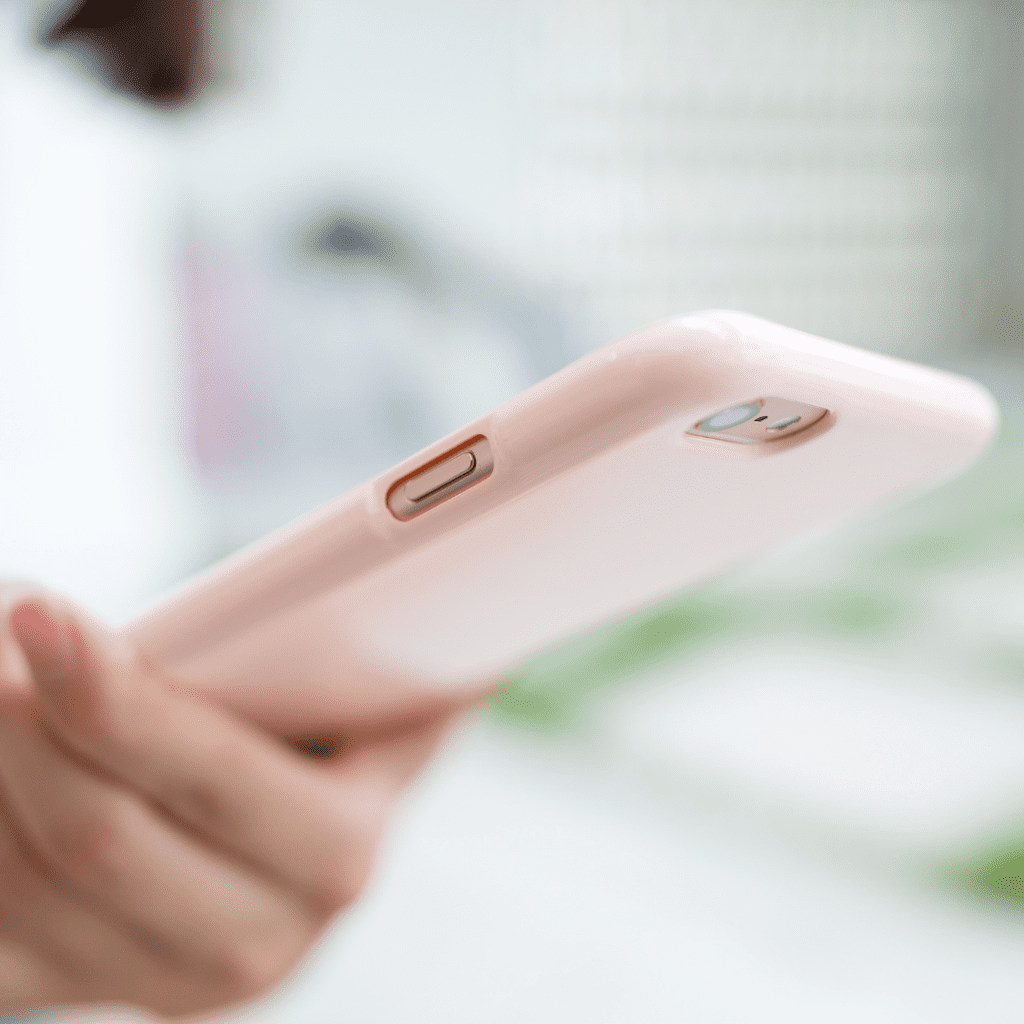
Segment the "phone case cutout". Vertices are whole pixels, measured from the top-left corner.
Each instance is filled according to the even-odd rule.
[[[725,408],[702,420],[689,429],[687,433],[695,436],[708,437],[747,444],[757,444],[775,441],[801,432],[821,420],[828,412],[826,408],[775,397],[765,397]]]
[[[486,437],[479,435],[402,478],[389,489],[386,500],[389,510],[399,520],[406,521],[415,517],[487,477],[493,469],[493,459],[490,445]]]

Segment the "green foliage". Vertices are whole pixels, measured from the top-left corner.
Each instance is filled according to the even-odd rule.
[[[874,560],[899,569],[922,571],[960,565],[1006,554],[1010,549],[1020,553],[1024,529],[1024,491],[1021,486],[1018,466],[1009,471],[1013,485],[1008,485],[1004,474],[996,474],[999,485],[994,491],[991,482],[981,481],[973,492],[970,485],[977,478],[972,474],[930,499],[938,520],[932,527],[913,532],[876,552]]]
[[[829,592],[818,595],[803,605],[801,619],[807,624],[820,630],[850,636],[869,636],[897,626],[908,617],[908,609],[906,603],[883,591],[862,589]]]
[[[534,727],[549,729],[568,727],[601,694],[650,665],[677,658],[717,640],[754,627],[786,629],[795,625],[850,637],[866,637],[892,628],[907,619],[907,605],[884,592],[866,589],[832,591],[798,599],[777,595],[760,595],[731,600],[707,595],[691,596],[622,623],[606,627],[537,659],[511,680],[493,708],[499,716]]]
[[[646,667],[746,631],[799,632],[863,642],[885,637],[927,621],[928,610],[919,600],[928,574],[1007,557],[1024,551],[1024,477],[1019,472],[1020,445],[1014,445],[986,461],[952,485],[911,504],[909,511],[893,510],[896,538],[862,545],[853,565],[836,564],[837,587],[822,579],[814,592],[764,588],[743,590],[742,596],[725,599],[708,588],[631,620],[603,628],[534,661],[513,679],[494,707],[497,714],[533,728],[563,728],[572,725],[600,695],[615,685],[623,684]]]
[[[601,629],[538,659],[512,680],[494,708],[498,714],[537,727],[554,728],[568,726],[590,701],[613,684],[644,667],[682,654],[739,627],[751,618],[742,604],[703,597],[690,597],[621,624]]]
[[[1005,901],[1024,909],[1024,841],[1019,841],[1007,846],[998,854],[989,856],[981,861],[958,872],[962,877],[966,876],[973,887],[985,895]]]

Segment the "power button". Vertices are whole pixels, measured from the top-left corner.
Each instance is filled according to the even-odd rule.
[[[493,460],[489,443],[486,437],[479,435],[442,457],[401,478],[389,489],[386,500],[390,511],[400,520],[410,519],[483,479],[493,470]]]
[[[443,487],[470,473],[475,467],[476,461],[472,450],[454,456],[408,480],[405,485],[405,495],[411,502],[417,502]]]

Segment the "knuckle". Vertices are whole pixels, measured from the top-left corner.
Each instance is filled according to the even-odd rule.
[[[269,938],[246,937],[230,941],[220,953],[215,967],[220,989],[223,997],[232,1001],[251,1000],[265,993],[281,980],[295,963],[300,952],[291,936],[279,934]]]
[[[332,870],[327,871],[313,887],[312,894],[314,903],[318,912],[330,916],[340,911],[355,901],[362,892],[364,885],[364,879],[357,876],[350,868],[342,869],[336,867]]]
[[[379,824],[365,815],[355,820],[350,820],[344,832],[333,841],[323,859],[319,873],[312,887],[313,900],[317,910],[330,916],[344,909],[356,901],[364,893],[369,880],[380,833]]]
[[[366,888],[370,873],[370,857],[362,850],[355,852],[350,850],[346,855],[328,864],[313,887],[313,897],[316,910],[329,917],[346,908],[357,900]]]

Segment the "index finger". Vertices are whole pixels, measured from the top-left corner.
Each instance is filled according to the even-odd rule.
[[[204,701],[173,692],[123,645],[104,635],[101,628],[35,597],[16,606],[9,621],[30,665],[47,722],[60,741],[81,756],[113,774],[164,811],[255,870],[304,895],[317,908],[329,914],[352,901],[361,888],[369,866],[368,855],[384,822],[384,802],[365,786],[342,786],[292,751]],[[69,643],[73,652],[70,671],[65,653]]]

